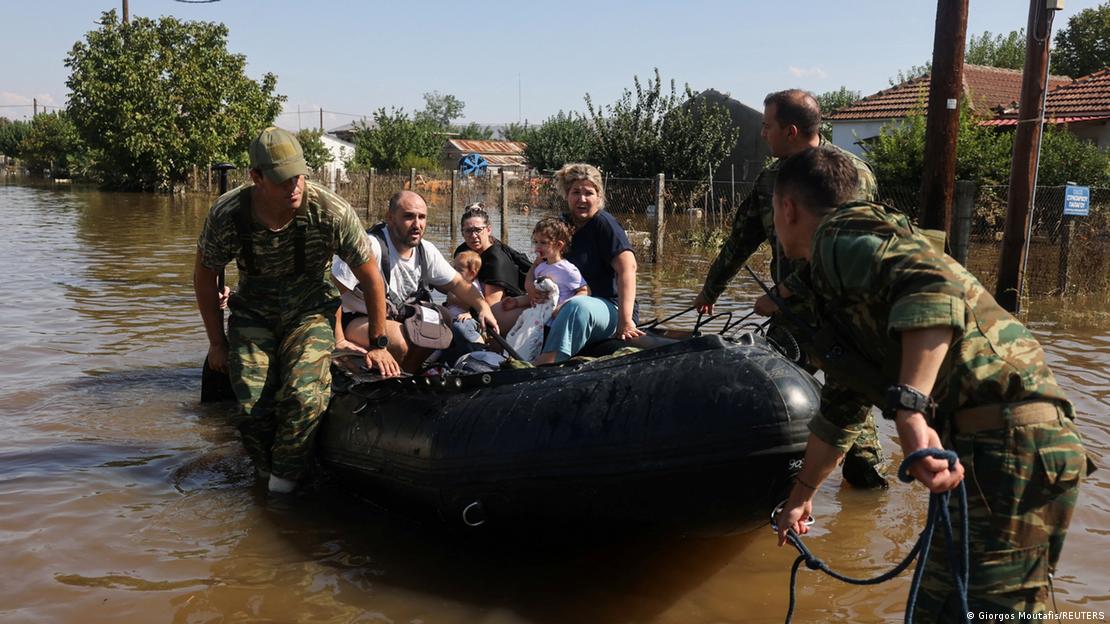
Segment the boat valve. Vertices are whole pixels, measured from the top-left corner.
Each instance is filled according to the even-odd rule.
[[[484,507],[480,501],[473,501],[465,507],[462,512],[462,520],[464,524],[470,527],[478,527],[483,525],[486,521]]]

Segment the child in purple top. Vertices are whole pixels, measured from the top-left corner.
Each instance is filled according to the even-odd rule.
[[[558,287],[558,304],[552,316],[557,315],[564,302],[577,295],[587,295],[589,291],[585,280],[576,266],[564,258],[563,253],[570,244],[571,234],[569,226],[559,218],[550,217],[539,220],[534,229],[532,239],[538,262],[533,273],[536,280],[545,277],[552,280]],[[530,303],[527,294],[513,298],[503,299],[503,309],[508,310],[518,307],[528,307]]]

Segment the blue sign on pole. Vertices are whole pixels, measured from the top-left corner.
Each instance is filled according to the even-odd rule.
[[[1089,187],[1083,186],[1067,185],[1065,189],[1064,216],[1089,216]]]

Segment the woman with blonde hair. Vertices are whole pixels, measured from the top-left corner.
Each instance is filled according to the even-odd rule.
[[[537,364],[561,362],[574,355],[589,343],[615,337],[627,340],[644,334],[636,326],[638,311],[635,299],[637,263],[627,235],[616,219],[603,209],[605,204],[604,188],[600,171],[592,165],[576,163],[566,165],[555,174],[556,187],[567,203],[568,213],[563,217],[575,231],[564,257],[579,269],[589,288],[590,295],[573,297],[561,309],[552,324]],[[543,298],[531,286],[533,274],[529,273],[527,283],[530,297],[537,299]]]

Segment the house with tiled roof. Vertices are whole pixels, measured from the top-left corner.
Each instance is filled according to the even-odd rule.
[[[832,131],[832,143],[858,155],[863,155],[863,145],[879,136],[882,126],[900,121],[912,115],[926,112],[931,75],[927,74],[866,97],[852,105],[825,115],[824,120],[830,124]],[[997,110],[1013,108],[1020,97],[1022,71],[968,64],[963,69],[962,93],[973,111],[985,117],[994,117]],[[1071,79],[1061,76],[1050,76],[1050,89],[1069,83]]]
[[[478,154],[486,160],[489,171],[495,173],[503,169],[507,171],[522,171],[526,169],[527,163],[524,154],[526,144],[522,142],[487,140],[447,139],[442,154],[442,164],[445,169],[457,169],[462,158],[471,154]]]
[[[1101,148],[1110,148],[1110,67],[1054,87],[1047,94],[1045,104],[1045,119],[1047,124],[1066,125],[1068,131],[1079,137],[1090,141]],[[1018,123],[1019,113],[1015,105],[1000,112],[996,119],[984,121],[983,125],[1011,127]]]

